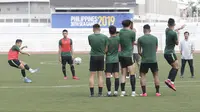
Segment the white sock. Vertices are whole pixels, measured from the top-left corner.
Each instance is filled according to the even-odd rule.
[[[111,93],[111,91],[108,91],[109,96]]]
[[[31,67],[29,70],[30,72],[34,70],[32,69]]]

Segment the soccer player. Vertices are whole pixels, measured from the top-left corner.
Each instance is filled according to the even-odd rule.
[[[159,83],[158,70],[158,66],[156,56],[157,49],[158,45],[158,41],[156,37],[150,34],[151,30],[149,25],[147,24],[148,25],[144,25],[143,29],[144,35],[138,39],[138,54],[142,57],[140,69],[140,77],[141,75],[140,82],[142,90],[142,94],[139,95],[144,97],[147,96],[146,89],[146,74],[147,74],[149,69],[151,69],[152,75],[153,73],[154,80],[156,91],[156,96],[160,96],[161,94],[159,92]]]
[[[89,83],[90,89],[90,96],[93,97],[94,95],[94,79],[97,72],[98,80],[98,96],[100,97],[102,96],[103,82],[103,78],[104,62],[104,58],[105,52],[107,48],[106,47],[108,43],[108,37],[105,35],[100,33],[101,29],[99,24],[94,24],[93,26],[93,30],[94,34],[89,35],[88,38],[89,45],[91,46],[90,57],[90,69],[89,67],[90,73]]]
[[[27,48],[27,46],[25,46],[21,47],[22,43],[22,40],[21,39],[17,39],[15,43],[16,44],[12,46],[8,53],[8,61],[9,65],[16,68],[21,69],[21,73],[24,79],[24,82],[27,83],[31,83],[32,81],[26,77],[26,73],[25,70],[27,70],[31,73],[34,73],[38,71],[38,69],[31,69],[27,64],[22,61],[18,59],[19,53],[24,54],[30,56],[30,54],[21,50],[25,49],[23,48]]]
[[[116,31],[116,27],[114,26],[110,26],[109,28],[110,38],[108,40],[108,44],[107,49],[108,47],[106,54],[106,71],[105,69],[106,73],[106,84],[108,92],[107,95],[109,98],[111,95],[111,75],[113,72],[113,75],[115,79],[115,87],[114,96],[117,96],[118,95],[119,81],[119,61],[118,54],[119,40],[119,36],[117,36]]]
[[[132,59],[133,49],[133,44],[135,40],[136,35],[134,31],[131,30],[132,23],[133,22],[129,20],[126,20],[122,21],[123,30],[122,28],[120,31],[120,35],[119,33],[120,39],[121,51],[119,55],[119,60],[121,65],[122,71],[121,88],[121,92],[122,90],[121,96],[125,96],[126,94],[125,89],[126,75],[127,73],[129,70],[130,74],[130,80],[132,92],[132,95],[130,96],[136,96],[135,89],[136,80],[135,77],[135,73]],[[127,72],[127,67],[128,69],[128,71]]]
[[[164,56],[167,61],[171,66],[172,67],[169,73],[168,78],[169,79],[165,80],[165,83],[167,86],[175,91],[176,91],[176,89],[174,83],[179,67],[178,64],[177,56],[176,56],[174,48],[175,48],[175,45],[178,45],[179,41],[179,30],[183,29],[184,27],[184,25],[180,28],[174,31],[175,24],[175,20],[171,18],[168,21],[168,27],[165,32],[166,34],[166,44],[164,52]],[[178,36],[177,34],[178,32]]]
[[[135,63],[133,64],[137,64],[139,68],[139,61],[140,55],[139,57],[137,50],[138,52],[137,48],[137,44],[135,41],[133,44],[133,61]],[[128,71],[126,77],[128,80],[130,78],[130,74],[128,70],[128,67],[127,70]],[[132,24],[131,28],[136,34],[136,30],[137,29],[133,28],[133,24]],[[136,67],[134,68],[136,69]],[[135,70],[135,71],[136,71],[137,70]],[[134,66],[135,66],[135,65],[134,65]]]
[[[64,75],[64,79],[67,80],[68,78],[67,79],[66,68],[66,64],[67,62],[70,66],[71,71],[72,75],[72,77],[74,80],[78,80],[80,79],[76,76],[75,75],[75,69],[73,63],[73,44],[72,39],[68,38],[68,32],[67,30],[63,30],[63,38],[59,40],[59,61],[61,62],[62,66],[62,71]]]
[[[181,78],[183,78],[185,66],[185,65],[187,61],[190,67],[191,77],[192,78],[194,78],[194,74],[193,59],[193,53],[195,48],[194,44],[189,38],[189,32],[185,31],[187,32],[184,32],[184,36],[185,38],[182,42],[181,40],[180,47],[180,51],[182,56],[181,59],[182,57],[181,66]]]

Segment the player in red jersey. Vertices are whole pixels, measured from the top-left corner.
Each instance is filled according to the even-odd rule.
[[[68,38],[68,32],[67,30],[63,30],[63,37],[64,38],[60,39],[59,44],[59,61],[61,62],[62,66],[62,71],[64,75],[64,79],[66,80],[67,79],[66,70],[66,63],[68,63],[70,65],[71,71],[73,77],[72,78],[76,80],[80,80],[79,79],[76,75],[75,77],[75,69],[73,63],[73,44],[72,39]]]
[[[27,46],[21,47],[22,41],[21,39],[17,39],[15,45],[14,44],[10,50],[9,49],[8,56],[8,62],[10,66],[21,69],[21,73],[24,79],[24,82],[27,83],[31,83],[32,81],[26,77],[26,73],[25,70],[27,70],[31,73],[34,73],[38,71],[38,69],[32,69],[26,64],[22,61],[18,59],[18,57],[19,53],[24,54],[30,56],[30,54],[21,50],[25,49],[23,48],[27,48]]]

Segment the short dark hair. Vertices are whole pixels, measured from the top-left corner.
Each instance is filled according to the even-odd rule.
[[[186,32],[185,30],[184,35],[187,34],[189,35],[190,34],[187,30]]]
[[[143,29],[150,30],[151,29],[149,24],[147,24],[143,26]]]
[[[115,26],[111,25],[110,27],[109,25],[109,33],[112,34],[116,34],[117,31]]]
[[[93,28],[100,28],[100,25],[99,24],[95,24],[94,23]]]
[[[21,43],[23,41],[21,39],[17,39],[15,43]]]
[[[117,31],[116,30],[116,34],[119,34],[121,32]]]
[[[62,33],[67,32],[69,31],[65,29],[62,31]]]
[[[122,22],[122,26],[125,27],[129,27],[133,22],[130,20],[123,20]]]
[[[169,26],[174,26],[175,24],[175,20],[173,18],[169,18],[168,23]]]

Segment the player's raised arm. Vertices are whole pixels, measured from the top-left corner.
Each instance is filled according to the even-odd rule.
[[[19,51],[20,53],[26,55],[30,56],[31,55],[27,52],[20,50]]]
[[[178,33],[175,35],[175,44],[178,45],[179,43],[180,34],[180,30],[184,29],[186,25],[183,25],[179,28],[178,28],[174,30]]]
[[[183,25],[179,28],[175,29],[176,33],[177,32],[180,30],[184,29],[186,25]]]
[[[27,46],[24,46],[20,48],[19,51],[22,55],[23,54],[30,56],[31,55],[27,52],[21,51],[25,48],[27,48]]]
[[[23,48],[22,46],[20,50],[23,50],[24,48],[28,48],[28,46],[23,46]]]

